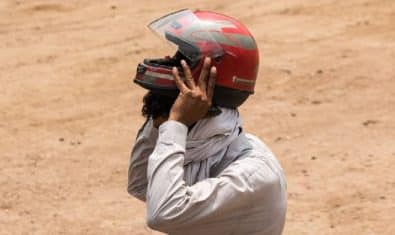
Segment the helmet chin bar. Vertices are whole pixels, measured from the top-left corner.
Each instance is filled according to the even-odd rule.
[[[179,91],[175,85],[172,73],[172,67],[176,66],[179,68],[180,76],[183,76],[180,62],[184,59],[193,69],[200,61],[193,62],[181,53],[178,51],[173,57],[169,57],[158,59],[144,59],[144,62],[138,65],[136,76],[134,80],[135,83],[155,93],[170,97],[177,97]],[[243,91],[216,85],[214,92],[213,102],[214,106],[230,108],[236,108],[242,104],[249,96],[253,92]]]

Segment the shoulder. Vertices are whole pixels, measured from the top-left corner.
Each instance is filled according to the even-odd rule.
[[[220,173],[219,177],[223,177],[231,179],[234,184],[241,185],[255,196],[253,197],[266,197],[267,193],[274,195],[282,195],[286,190],[286,180],[282,169],[278,161],[268,147],[257,137],[253,135],[247,134],[239,144],[245,145],[249,145],[248,151],[244,151],[242,155],[238,159],[233,162]]]
[[[282,167],[278,159],[268,146],[261,140],[256,136],[248,133],[244,133],[245,136],[252,148],[251,153],[250,151],[249,157],[256,159],[257,162],[259,162],[264,165],[264,169],[266,169],[266,175],[269,171],[275,178],[280,181],[282,186],[286,187],[286,180],[284,172]],[[260,170],[261,173],[264,173],[263,170]]]
[[[245,136],[251,145],[252,145],[253,149],[263,154],[267,153],[266,154],[274,155],[273,154],[267,145],[261,140],[256,136],[252,134],[248,133],[245,133]]]
[[[244,134],[248,142],[251,146],[253,155],[256,156],[260,157],[266,160],[274,163],[279,166],[280,166],[280,164],[277,158],[268,146],[261,140],[256,136],[248,133],[246,133]]]

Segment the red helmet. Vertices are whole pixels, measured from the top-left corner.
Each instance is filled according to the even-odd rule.
[[[144,59],[144,62],[138,65],[137,72],[134,82],[151,91],[171,96],[175,96],[179,93],[172,76],[172,66],[180,67],[179,71],[182,71],[180,62],[183,58],[190,67],[194,78],[198,79],[203,63],[205,57],[211,57],[213,66],[217,67],[217,77],[213,100],[214,105],[231,108],[235,108],[241,105],[254,91],[258,71],[259,61],[259,57],[257,45],[253,37],[246,27],[236,20],[228,16],[208,11],[198,11],[183,10],[172,13],[152,22],[149,26],[150,29],[173,44],[177,46],[177,51],[173,57],[167,57],[160,59]]]

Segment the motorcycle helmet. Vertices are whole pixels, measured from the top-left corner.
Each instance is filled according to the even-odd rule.
[[[193,77],[198,79],[203,63],[205,57],[211,57],[211,65],[216,67],[217,71],[217,75],[213,99],[213,104],[217,106],[232,108],[236,108],[242,104],[254,91],[259,65],[259,55],[257,46],[253,37],[246,27],[235,19],[225,15],[208,11],[193,11],[186,9],[169,14],[158,19],[149,24],[148,27],[157,35],[176,47],[176,51],[174,55],[158,59],[145,59],[138,66],[134,82],[147,89],[153,92],[172,97],[176,97],[179,91],[175,84],[172,74],[172,66],[178,67],[181,77],[183,76],[180,61],[185,60],[190,67]]]

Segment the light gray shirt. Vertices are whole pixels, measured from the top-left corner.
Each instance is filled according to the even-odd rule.
[[[131,156],[128,175],[128,192],[137,198],[147,202],[147,225],[153,229],[173,235],[246,235],[250,234],[269,235],[281,235],[284,226],[286,211],[286,181],[281,166],[271,151],[255,136],[242,133],[228,148],[227,157],[210,171],[210,177],[191,185],[186,184],[184,178],[184,156],[188,129],[184,124],[174,121],[168,121],[162,124],[158,129],[154,128],[152,120],[148,120],[138,134]]]

